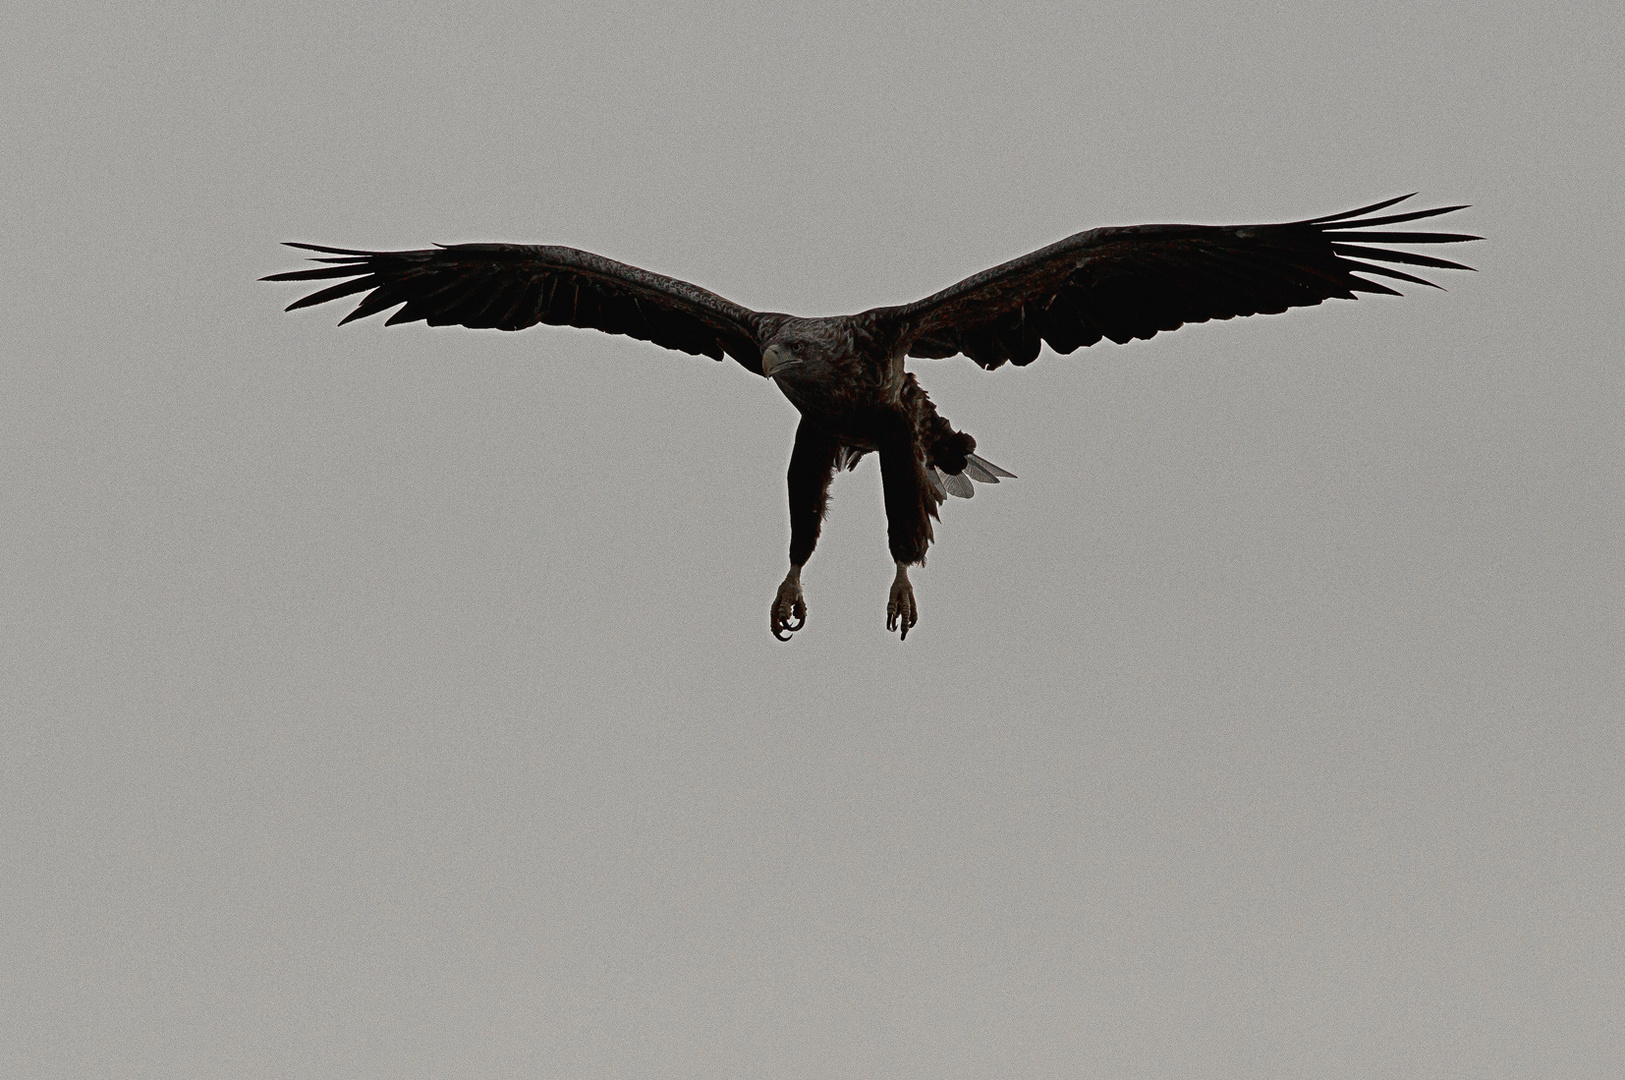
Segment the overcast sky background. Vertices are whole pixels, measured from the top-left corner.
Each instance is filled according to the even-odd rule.
[[[1618,1077],[1625,1065],[1625,587],[1622,583],[1625,24],[1610,3],[1107,5],[532,4],[66,4],[24,3],[2,35],[0,334],[0,1074],[10,1077]],[[1104,223],[1285,221],[1415,191],[1428,203],[1473,203],[1450,224],[1489,237],[1435,290],[1213,325],[987,374],[964,359],[912,362],[945,414],[1020,479],[946,506],[906,644],[882,630],[891,570],[874,462],[838,480],[823,543],[806,572],[810,624],[787,646],[766,628],[789,537],[783,480],[796,414],[771,384],[725,365],[593,333],[540,327],[520,334],[336,324],[338,309],[282,314],[298,290],[255,279],[299,264],[282,239],[381,248],[491,239],[572,244],[695,281],[752,307],[823,315],[906,301],[1070,233]]]

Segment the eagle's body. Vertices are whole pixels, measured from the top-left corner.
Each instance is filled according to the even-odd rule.
[[[378,252],[296,245],[327,254],[322,267],[270,276],[269,280],[343,279],[290,305],[290,310],[362,292],[368,294],[344,322],[403,305],[388,321],[516,330],[541,322],[599,329],[718,359],[729,355],[750,371],[772,379],[802,415],[787,473],[791,520],[790,571],[770,607],[770,629],[783,640],[806,623],[799,573],[815,548],[833,475],[872,451],[880,458],[890,549],[898,569],[888,599],[888,626],[905,636],[918,617],[906,567],[922,563],[933,536],[931,522],[948,493],[970,497],[972,479],[989,484],[1013,475],[975,455],[976,441],[942,419],[904,360],[965,354],[986,369],[1031,363],[1046,344],[1061,354],[1107,339],[1121,343],[1193,322],[1280,311],[1364,292],[1399,294],[1354,272],[1433,284],[1380,262],[1464,270],[1470,268],[1431,256],[1370,245],[1449,243],[1479,238],[1460,234],[1363,231],[1378,226],[1443,214],[1463,207],[1446,207],[1373,218],[1365,216],[1402,200],[1396,199],[1344,213],[1300,222],[1253,226],[1160,225],[1091,230],[974,276],[921,301],[847,316],[809,318],[749,310],[696,286],[572,248],[473,243],[416,251]]]
[[[788,472],[791,519],[790,571],[772,608],[769,627],[783,639],[803,624],[806,612],[798,575],[816,545],[833,475],[873,451],[880,457],[889,546],[898,571],[888,603],[888,626],[906,632],[918,618],[906,567],[923,562],[934,534],[931,525],[950,485],[967,498],[972,490],[964,475],[967,469],[994,483],[1007,472],[972,455],[976,442],[941,418],[915,376],[905,370],[905,351],[896,335],[887,333],[885,323],[869,314],[817,319],[787,318],[773,333],[763,351],[764,370],[802,415]]]

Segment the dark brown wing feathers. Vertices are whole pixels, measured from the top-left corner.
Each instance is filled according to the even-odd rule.
[[[729,355],[749,370],[760,374],[763,316],[694,285],[573,248],[498,244],[465,244],[410,251],[374,252],[296,243],[288,245],[322,254],[319,267],[267,276],[269,281],[319,281],[343,279],[295,301],[287,310],[322,304],[359,293],[367,293],[341,324],[399,307],[386,325],[423,320],[429,324],[517,330],[539,323],[574,326],[630,336],[668,348],[719,359]]]
[[[1364,293],[1399,294],[1368,275],[1438,287],[1391,264],[1434,269],[1472,269],[1457,262],[1388,246],[1444,244],[1481,239],[1458,233],[1371,230],[1463,210],[1456,206],[1369,216],[1412,197],[1407,195],[1336,214],[1299,222],[1244,226],[1154,225],[1092,229],[981,273],[913,304],[872,310],[860,316],[880,339],[902,345],[912,357],[935,358],[964,353],[985,368],[1032,363],[1045,344],[1062,354],[1108,339],[1122,344],[1195,322],[1269,313]],[[318,253],[317,267],[269,276],[266,281],[334,281],[289,305],[289,311],[365,293],[343,323],[399,307],[386,324],[409,322],[516,330],[541,322],[601,330],[720,360],[726,354],[759,375],[761,347],[784,316],[751,311],[697,286],[570,247],[469,244],[384,253],[294,243],[289,245]]]
[[[1456,243],[1480,238],[1457,233],[1369,231],[1377,227],[1441,215],[1465,208],[1452,206],[1374,217],[1367,216],[1411,197],[1404,196],[1357,209],[1301,222],[1246,226],[1154,225],[1090,230],[979,274],[914,304],[871,311],[865,316],[897,336],[911,356],[934,358],[964,353],[985,368],[1031,363],[1045,343],[1061,354],[1108,339],[1120,343],[1208,320],[1278,312],[1366,292],[1398,295],[1397,291],[1362,274],[1432,286],[1432,282],[1385,264],[1395,263],[1437,269],[1472,269],[1461,264],[1382,245]]]

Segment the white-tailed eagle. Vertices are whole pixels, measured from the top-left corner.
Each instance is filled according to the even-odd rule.
[[[751,373],[771,379],[802,414],[789,463],[790,568],[770,607],[770,630],[783,641],[806,624],[800,572],[816,547],[833,474],[872,451],[879,454],[890,551],[897,567],[887,603],[887,627],[905,638],[918,613],[907,567],[924,562],[939,507],[948,494],[970,498],[973,481],[992,484],[1012,475],[975,454],[976,440],[941,417],[914,375],[905,371],[905,358],[945,358],[962,353],[986,369],[1030,364],[1046,345],[1062,355],[1106,339],[1119,344],[1206,320],[1275,313],[1362,293],[1401,294],[1364,274],[1431,286],[1432,282],[1384,263],[1438,269],[1472,269],[1455,262],[1390,246],[1453,243],[1481,238],[1457,233],[1387,231],[1383,227],[1465,209],[1455,206],[1373,216],[1410,195],[1345,212],[1297,222],[1238,226],[1158,225],[1097,228],[979,273],[920,301],[843,316],[811,318],[750,310],[692,284],[568,247],[475,243],[385,253],[292,243],[322,254],[320,267],[270,275],[270,281],[337,281],[288,305],[292,310],[365,293],[341,324],[399,307],[386,322],[518,330],[540,323],[596,329],[719,360],[730,356]]]

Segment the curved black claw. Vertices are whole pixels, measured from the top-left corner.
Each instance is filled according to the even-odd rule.
[[[900,640],[906,640],[907,633],[918,622],[918,610],[911,584],[901,571],[893,583],[890,592],[887,609],[887,631],[900,631]]]
[[[792,573],[781,585],[770,609],[770,630],[779,641],[789,641],[793,633],[803,628],[806,623],[806,607],[798,576]]]

